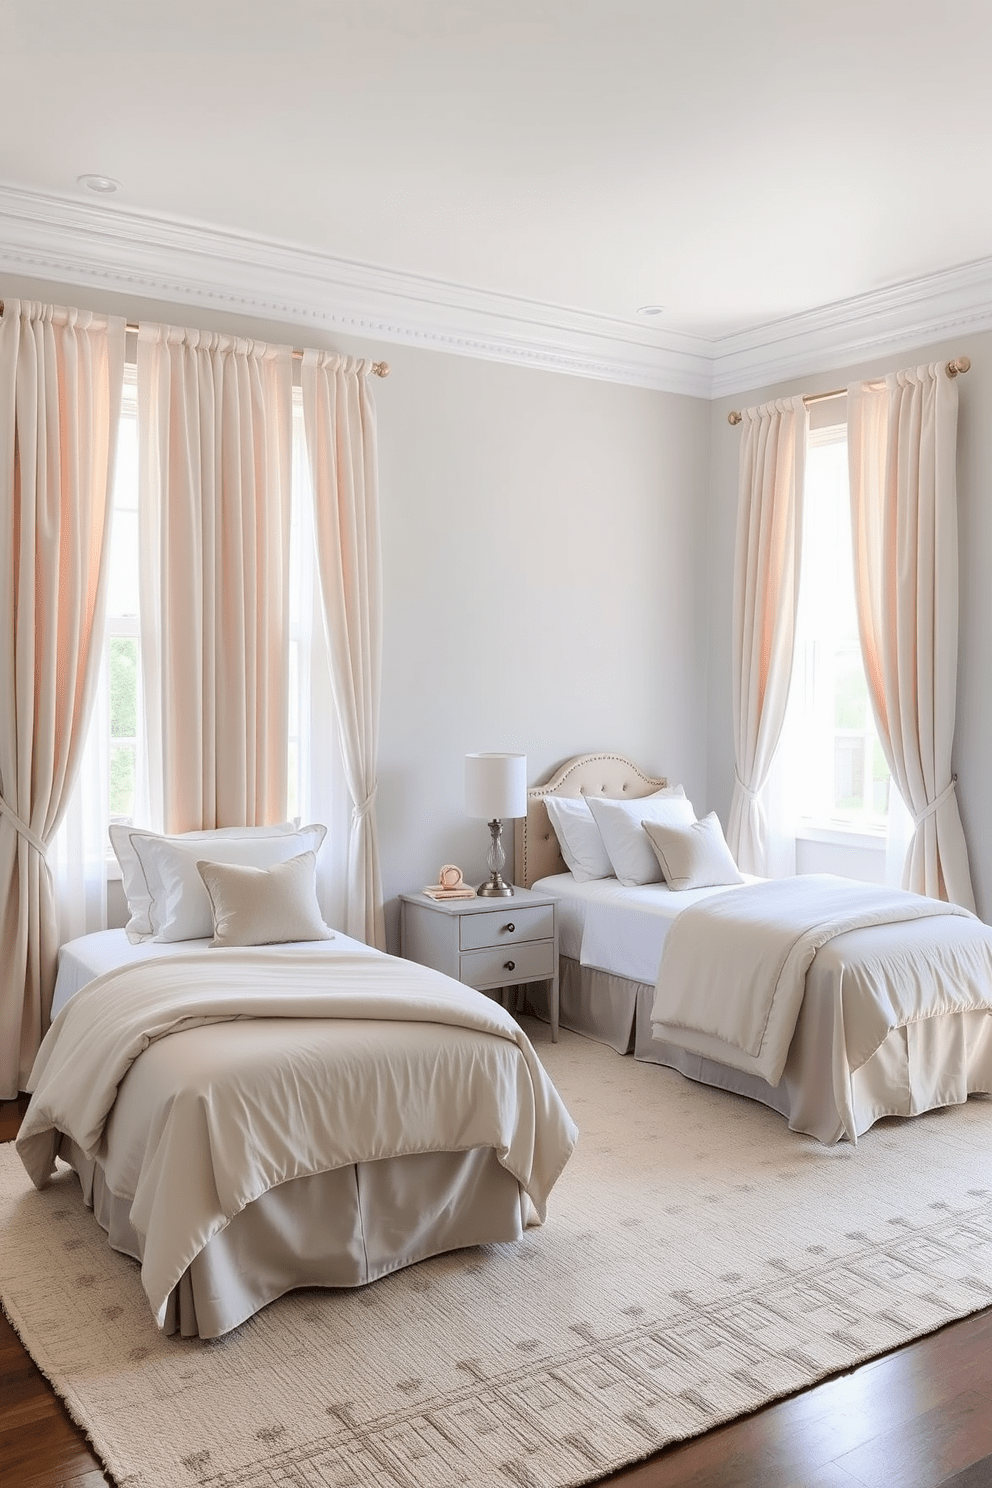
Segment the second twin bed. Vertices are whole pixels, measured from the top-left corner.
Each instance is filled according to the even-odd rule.
[[[992,1089],[992,929],[957,906],[823,876],[765,886],[729,867],[726,882],[682,890],[670,888],[659,869],[652,883],[623,882],[613,873],[590,877],[596,866],[580,837],[570,872],[547,807],[557,799],[617,802],[609,823],[628,823],[630,844],[652,813],[650,802],[678,793],[617,754],[592,754],[569,760],[546,784],[530,789],[527,818],[517,839],[516,881],[556,896],[561,954],[560,1023],[636,1058],[673,1068],[689,1077],[760,1101],[784,1114],[791,1127],[827,1143],[860,1136],[883,1116],[911,1116]],[[791,962],[801,964],[799,999],[787,1032],[779,1028],[777,1058],[762,1022],[780,1015],[764,1006],[751,1011],[755,1042],[750,1055],[739,1031],[720,1038],[721,1026],[734,1027],[724,1012],[741,1008],[744,950],[775,961],[766,932],[767,901],[788,896],[810,899],[814,934],[778,930],[796,943]],[[707,937],[717,934],[716,903],[725,922],[731,905],[753,911],[720,931],[727,939],[706,968]],[[658,984],[666,944],[681,957],[667,991]],[[687,943],[688,919],[697,919],[695,943]],[[680,948],[669,938],[678,922]]]

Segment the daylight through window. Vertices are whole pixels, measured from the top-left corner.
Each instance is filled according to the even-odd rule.
[[[802,565],[797,640],[791,701],[798,814],[802,824],[859,831],[884,832],[888,814],[890,778],[875,726],[861,654],[854,590],[846,424],[810,430],[807,447]]]
[[[104,723],[109,744],[109,821],[130,823],[134,818],[142,766],[142,738],[138,520],[138,423],[136,367],[128,365],[125,370],[112,514],[103,665],[105,674],[99,695],[107,712]],[[289,716],[287,721],[289,753],[288,814],[297,815],[303,806],[302,780],[309,765],[307,746],[309,722],[309,658],[307,641],[311,602],[309,480],[300,389],[293,389],[293,489],[290,572]]]
[[[126,366],[119,435],[112,518],[104,661],[108,673],[109,721],[109,810],[111,822],[131,821],[134,815],[137,774],[139,766],[140,664],[138,550],[138,456],[136,368]]]

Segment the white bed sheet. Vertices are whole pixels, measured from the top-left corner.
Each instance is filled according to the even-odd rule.
[[[639,983],[654,983],[657,977],[663,943],[669,927],[682,910],[716,894],[731,892],[735,886],[717,886],[676,892],[661,883],[625,888],[615,877],[579,883],[570,872],[541,878],[531,886],[537,891],[554,895],[557,902],[560,953],[578,962],[581,966],[618,975]],[[744,876],[747,884],[759,881],[752,876]]]
[[[210,948],[210,939],[198,939],[182,942],[158,943],[150,940],[134,944],[129,941],[124,929],[109,929],[91,933],[66,943],[59,949],[57,975],[51,1014],[52,1021],[74,995],[95,978],[118,967],[161,957],[175,956],[189,951]],[[335,931],[334,940],[343,950],[354,953],[376,954],[367,945]],[[326,946],[327,942],[292,943],[292,945]]]

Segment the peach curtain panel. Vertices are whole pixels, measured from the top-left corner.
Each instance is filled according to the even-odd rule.
[[[281,819],[286,811],[288,684],[288,583],[292,418],[292,350],[217,334],[142,324],[138,339],[138,368],[142,675],[147,745],[147,814],[152,824],[171,831],[258,824]]]
[[[955,718],[958,632],[958,543],[956,489],[957,384],[938,363],[889,374],[882,383],[859,383],[848,388],[848,428],[855,581],[863,657],[879,735],[891,774],[916,823],[903,872],[904,888],[975,909],[967,849],[957,803],[951,761]]]
[[[303,352],[302,385],[306,438],[312,479],[315,544],[325,630],[344,769],[353,806],[349,837],[346,933],[380,949],[386,948],[375,809],[379,723],[382,635],[381,571],[375,407],[368,383],[372,362],[312,351]]]
[[[60,821],[77,773],[99,668],[114,460],[122,390],[125,328],[123,320],[8,299],[0,323],[0,524],[7,554],[0,568],[0,1006],[0,1098],[11,1099],[24,1088],[49,1017],[59,935],[47,849]]]
[[[760,797],[783,727],[792,671],[800,570],[803,487],[807,417],[801,396],[773,401],[743,412],[734,588],[733,649],[733,714],[735,761],[735,784],[726,837],[741,870],[771,876],[766,816]]]

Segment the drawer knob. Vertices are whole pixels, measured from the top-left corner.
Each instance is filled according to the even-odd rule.
[[[515,963],[512,959],[505,964],[504,969],[512,972],[515,968]]]
[[[509,922],[504,928],[506,932],[513,933],[515,930],[515,925],[513,922]]]

